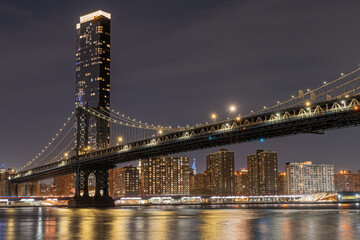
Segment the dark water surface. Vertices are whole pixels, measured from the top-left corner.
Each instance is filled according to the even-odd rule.
[[[0,239],[58,239],[65,240],[82,239],[86,240],[99,239],[182,239],[219,239],[223,240],[232,239],[322,239],[360,239],[360,209],[354,209],[254,209],[243,209],[236,206],[224,208],[214,208],[179,206],[172,206],[168,207],[141,207],[106,209],[75,209],[42,207],[0,208]]]

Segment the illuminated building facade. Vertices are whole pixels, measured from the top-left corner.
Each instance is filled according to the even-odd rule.
[[[140,172],[141,180],[140,179],[141,187],[141,195],[158,194],[165,194],[188,195],[190,192],[189,182],[190,180],[190,174],[189,157],[175,157],[177,156],[170,157],[166,156],[166,157],[151,158],[147,159],[142,159],[140,162],[141,168],[141,174]]]
[[[117,169],[113,169],[110,173],[112,181],[110,181],[110,187],[112,191],[111,195],[116,196],[135,196],[140,195],[140,189],[139,170],[131,165],[121,168]]]
[[[190,194],[193,195],[209,195],[209,191],[208,186],[209,185],[207,180],[208,180],[206,172],[204,173],[200,173],[193,175],[195,174],[190,174]]]
[[[109,115],[110,99],[110,14],[100,10],[80,17],[80,22],[76,25],[77,37],[76,62],[76,89],[75,98],[76,106],[85,106],[90,107],[106,115]],[[100,118],[80,116],[78,125],[79,131],[87,132],[89,134],[83,134],[87,139],[82,141],[87,141],[86,146],[81,147],[89,147],[93,149],[106,148],[109,144],[109,122]],[[83,113],[77,113],[81,115]]]
[[[345,170],[341,170],[340,172],[335,174],[335,191],[340,192],[356,192],[360,191],[360,186],[359,173],[355,174],[350,171],[346,172]]]
[[[73,195],[74,193],[74,174],[67,174],[69,175],[64,175],[56,177],[54,177],[54,187],[55,195]]]
[[[235,190],[234,175],[234,152],[226,149],[220,149],[219,152],[208,154],[206,156],[206,170],[207,174],[210,193],[212,195],[233,195]]]
[[[241,171],[235,171],[234,175],[235,179],[235,195],[247,195],[249,194],[248,189],[248,170],[246,169],[241,169]]]
[[[334,192],[335,188],[334,183],[334,165],[328,165],[324,164],[318,165],[313,164],[309,160],[308,162],[298,163],[286,163],[286,182],[287,194],[310,194],[322,192]]]
[[[277,159],[277,152],[271,151],[257,150],[255,154],[249,155],[247,157],[249,192],[250,195],[270,195],[277,194],[278,190],[277,181],[278,168]]]
[[[282,195],[286,194],[286,172],[280,172],[282,173],[278,173],[278,194]]]

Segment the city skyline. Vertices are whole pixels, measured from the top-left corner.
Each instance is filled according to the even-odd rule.
[[[0,126],[0,239],[187,239],[357,239],[360,234],[359,212],[360,206],[360,169],[357,152],[360,121],[360,54],[357,48],[360,37],[358,31],[360,2],[356,0],[342,1],[228,0],[168,1],[62,1],[60,5],[47,1],[0,3],[3,55],[0,62],[2,72],[0,100],[3,104]]]
[[[153,96],[154,91],[161,85],[160,92],[165,93],[163,97],[167,97],[171,99],[170,92],[174,94],[171,85],[180,83],[180,76],[177,76],[173,73],[162,73],[162,66],[168,65],[168,58],[165,59],[167,51],[161,53],[156,66],[147,66],[148,74],[153,78],[139,76],[138,70],[141,69],[138,62],[134,61],[132,68],[134,72],[127,72],[127,77],[120,69],[126,69],[126,56],[131,57],[137,61],[139,56],[150,57],[149,55],[135,50],[137,46],[144,46],[128,40],[124,42],[119,41],[119,35],[126,35],[128,32],[120,27],[130,23],[124,21],[120,21],[120,13],[115,12],[116,7],[112,8],[109,6],[110,12],[116,17],[112,29],[113,34],[112,57],[116,59],[113,65],[112,76],[113,106],[122,109],[131,116],[148,119],[152,122],[158,122],[162,120],[164,125],[169,123],[161,119],[166,119],[173,125],[190,123],[186,121],[208,122],[210,113],[215,112],[224,119],[230,114],[225,111],[230,104],[236,104],[241,113],[246,113],[251,109],[242,105],[252,105],[254,110],[260,109],[265,102],[269,102],[270,105],[276,102],[275,96],[283,96],[282,99],[286,99],[292,94],[296,93],[298,89],[302,89],[318,86],[324,79],[327,80],[335,79],[339,73],[355,68],[357,64],[356,60],[349,61],[349,56],[343,56],[341,68],[328,67],[332,70],[327,70],[327,65],[322,61],[317,62],[318,66],[316,74],[309,79],[315,83],[306,82],[306,76],[301,78],[304,81],[291,81],[291,85],[281,90],[280,94],[273,91],[266,91],[260,89],[260,99],[251,95],[259,94],[259,89],[254,87],[247,89],[238,88],[236,92],[227,87],[221,87],[217,84],[210,84],[208,91],[205,93],[201,83],[205,81],[206,72],[208,68],[193,69],[195,73],[186,77],[184,82],[196,79],[199,74],[202,80],[195,81],[195,89],[184,88],[180,87],[178,94],[185,92],[186,94],[183,101],[188,101],[193,103],[194,108],[190,110],[191,114],[187,114],[183,117],[180,117],[190,109],[178,106],[188,104],[180,104],[175,101],[170,101],[166,103],[162,103],[163,98],[152,98],[151,105],[151,109],[156,109],[150,114],[146,111],[149,107],[145,101],[149,95]],[[49,72],[39,67],[33,67],[31,71],[24,71],[30,74],[30,78],[35,87],[33,91],[26,91],[13,101],[8,101],[7,94],[1,92],[1,98],[6,99],[2,102],[7,102],[5,112],[9,119],[4,119],[2,126],[7,126],[8,121],[12,122],[12,126],[16,125],[16,132],[11,132],[6,128],[2,129],[4,133],[1,141],[5,143],[1,145],[0,154],[0,161],[5,163],[7,167],[18,167],[31,159],[44,144],[48,141],[49,133],[53,133],[63,121],[64,117],[64,112],[71,112],[73,109],[73,102],[69,104],[73,99],[74,87],[74,77],[73,73],[74,69],[75,58],[73,50],[75,45],[73,23],[70,25],[63,23],[69,23],[81,14],[72,11],[71,17],[61,24],[55,21],[51,22],[51,16],[49,23],[62,29],[73,28],[64,32],[69,33],[65,45],[55,41],[54,44],[49,44],[49,40],[55,40],[54,35],[48,34],[44,39],[37,39],[31,36],[27,42],[36,43],[31,49],[39,53],[33,58],[41,60],[43,59],[40,49],[45,46],[59,54],[64,64],[59,66],[59,58],[52,56],[48,64],[55,64],[49,65]],[[326,162],[324,163],[333,164],[340,169],[357,169],[355,152],[351,151],[356,147],[355,137],[360,131],[357,127],[333,132],[327,132],[323,136],[313,135],[299,136],[280,139],[265,140],[264,142],[245,143],[227,147],[228,148],[235,151],[240,157],[235,159],[235,169],[240,169],[246,165],[246,156],[251,152],[258,148],[274,150],[280,153],[279,159],[280,167],[286,162],[296,162],[311,161],[315,163]],[[171,38],[159,45],[153,49],[160,51],[167,47],[174,51],[184,46],[192,40],[187,38],[185,42],[179,42]],[[26,112],[26,106],[33,112],[30,118],[26,118],[26,123],[22,126],[16,124],[11,116],[18,116],[13,112],[16,107]],[[188,154],[190,158],[196,157],[199,171],[203,172],[205,165],[204,153],[210,153],[215,149],[209,149]],[[217,39],[212,35],[206,39],[214,45],[205,49],[213,54],[221,52],[219,48],[223,47],[223,39]],[[285,68],[286,64],[278,63],[275,76],[286,74],[281,78],[285,79],[292,74],[286,71],[294,70],[295,72],[300,69]],[[286,83],[274,77],[265,78],[268,83],[263,83],[264,88],[269,87],[268,84],[277,89],[277,86],[282,86]],[[33,10],[13,12],[9,4],[1,11],[7,11],[7,14],[22,14],[26,16],[36,17],[30,14]],[[242,4],[225,3],[222,9],[222,13],[231,11],[229,6],[238,6],[253,7],[252,4],[240,3]],[[65,81],[53,82],[51,72],[67,72],[62,78],[67,80]],[[240,30],[244,30],[245,26],[231,26],[233,31],[226,32],[228,37],[237,36]],[[24,89],[28,90],[23,79],[27,79],[20,71],[14,78],[15,84],[23,83]],[[16,139],[22,147],[22,153],[12,150],[15,137],[20,137]],[[211,14],[208,16],[224,16],[217,12],[211,12],[211,5],[206,8],[204,14]],[[242,59],[239,55],[243,49],[238,46],[232,45],[236,54],[237,60]],[[192,15],[194,19],[188,20],[185,30],[197,23],[195,15]],[[43,90],[42,99],[38,99],[35,93],[38,91],[36,86]],[[142,95],[142,99],[136,101],[129,106],[128,100]],[[35,107],[30,107],[24,101],[25,97],[30,98]],[[183,61],[178,70],[172,69],[178,74],[182,67],[187,70],[188,66]],[[5,90],[14,95],[13,87],[5,85]],[[193,54],[187,53],[181,60],[192,59]],[[242,75],[238,73],[228,77],[225,79],[236,79]],[[27,67],[29,63],[23,62],[25,60],[16,60],[24,64],[19,64],[21,68]],[[208,30],[208,26],[214,26],[214,22],[206,22],[204,30]],[[220,91],[224,91],[233,93],[219,96],[215,95]],[[162,42],[152,39],[154,45],[147,45],[151,48]],[[181,32],[181,26],[176,33],[183,37],[188,36]],[[60,93],[53,89],[51,89],[56,86],[65,91]],[[166,84],[159,84],[154,80],[161,81],[170,79]],[[50,83],[55,84],[53,87],[43,82],[47,79],[50,79]],[[214,62],[206,63],[206,67],[211,66],[211,63],[220,63],[223,61],[216,61]],[[304,65],[302,70],[314,69],[312,67]],[[246,95],[243,100],[235,98],[242,94]],[[309,10],[311,6],[305,4],[303,11]],[[230,65],[234,68],[239,68],[235,61]],[[295,151],[297,153],[295,159],[289,159]],[[246,74],[255,78],[255,71]],[[215,102],[208,95],[218,96]],[[11,47],[5,51],[14,51],[16,54],[16,49]],[[54,99],[54,101],[44,101],[44,97]],[[40,108],[46,106],[50,107],[44,113],[42,108]],[[347,147],[335,148],[340,144],[345,144]],[[326,7],[328,11],[337,4],[335,4]],[[211,79],[222,79],[221,74]],[[58,48],[63,49],[65,54],[58,52]],[[339,161],[340,157],[343,159],[347,157],[348,161]],[[326,154],[321,150],[327,145]],[[256,45],[249,45],[251,49],[255,49]],[[14,32],[5,39],[15,36]],[[35,77],[35,75],[40,75],[39,82]],[[204,92],[199,96],[197,89]],[[39,70],[41,74],[31,75]],[[236,81],[232,81],[233,85],[238,86]],[[123,49],[128,51],[124,57]],[[14,29],[18,29],[19,25],[14,25]],[[155,83],[154,89],[150,83],[151,82]],[[22,107],[17,106],[20,103],[24,103]],[[204,37],[197,35],[198,40]],[[27,54],[25,50],[24,56],[32,56]],[[283,33],[278,28],[278,34]],[[139,30],[136,34],[144,33]],[[163,31],[164,36],[169,32]],[[6,77],[9,70],[4,72]],[[314,49],[308,46],[309,51]],[[58,108],[51,107],[50,103]],[[298,60],[302,58],[297,54]],[[133,75],[134,73],[138,74],[135,78]],[[45,122],[38,119],[46,119]],[[343,162],[347,164],[339,166]],[[228,59],[223,56],[222,60]],[[16,41],[13,43],[16,48]],[[59,105],[60,101],[64,106]],[[307,151],[300,151],[305,148]],[[82,9],[81,13],[86,13]],[[125,47],[130,47],[131,51]],[[229,54],[229,50],[224,52]],[[194,91],[197,95],[192,95]],[[178,57],[179,53],[174,55]],[[146,81],[147,78],[152,81]],[[172,90],[167,93],[168,89]],[[49,25],[42,23],[48,27]],[[150,48],[146,48],[148,52]],[[146,89],[150,89],[149,93]],[[174,107],[170,106],[170,102]],[[280,156],[284,153],[284,157]],[[239,66],[244,66],[243,63]],[[228,24],[232,22],[225,22]],[[151,15],[150,18],[155,16]],[[237,88],[233,86],[231,88]]]

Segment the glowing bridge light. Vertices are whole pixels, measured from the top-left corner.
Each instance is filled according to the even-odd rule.
[[[230,113],[231,112],[235,112],[236,110],[236,106],[235,105],[231,105],[229,108]]]
[[[216,120],[217,116],[214,112],[212,115],[211,113],[211,118],[214,122]]]
[[[264,142],[264,138],[262,138],[261,137],[260,142]]]

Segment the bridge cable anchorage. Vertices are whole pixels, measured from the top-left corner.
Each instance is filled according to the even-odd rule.
[[[284,108],[279,108],[281,106],[295,101],[301,99],[300,96],[291,96],[293,97],[289,99],[282,102],[278,101],[277,104],[269,107],[264,107],[263,109],[256,111],[252,111],[251,113],[241,116],[243,117],[247,117],[258,114],[263,113],[272,109],[278,108],[280,110],[293,106],[300,105],[298,104],[303,103],[308,101],[310,100],[306,100],[299,102],[291,104],[293,105],[287,106],[282,107]],[[303,94],[305,96],[315,94],[321,90],[322,90],[339,81],[343,80],[352,75],[360,71],[360,67],[346,74],[341,74],[341,77],[335,79],[329,82],[324,82],[324,84],[319,87],[316,88],[311,90],[309,88],[307,92]],[[319,95],[315,95],[315,97],[319,97],[324,95],[324,94],[332,92],[351,83],[352,83],[357,80],[359,80],[359,76],[353,79],[340,85],[332,89],[330,89],[323,93],[319,93]],[[352,90],[348,91],[348,93],[353,92],[352,96],[356,95],[355,93],[358,88],[354,87]],[[338,98],[339,96],[340,95],[347,95],[343,93],[344,94],[336,94]]]
[[[33,159],[26,164],[20,168],[16,169],[16,172],[18,172],[28,167],[29,167],[45,153],[59,137],[64,130],[68,125],[71,120],[73,119],[75,112],[72,112],[70,116],[68,117],[66,122],[64,123],[60,129],[51,140]]]

